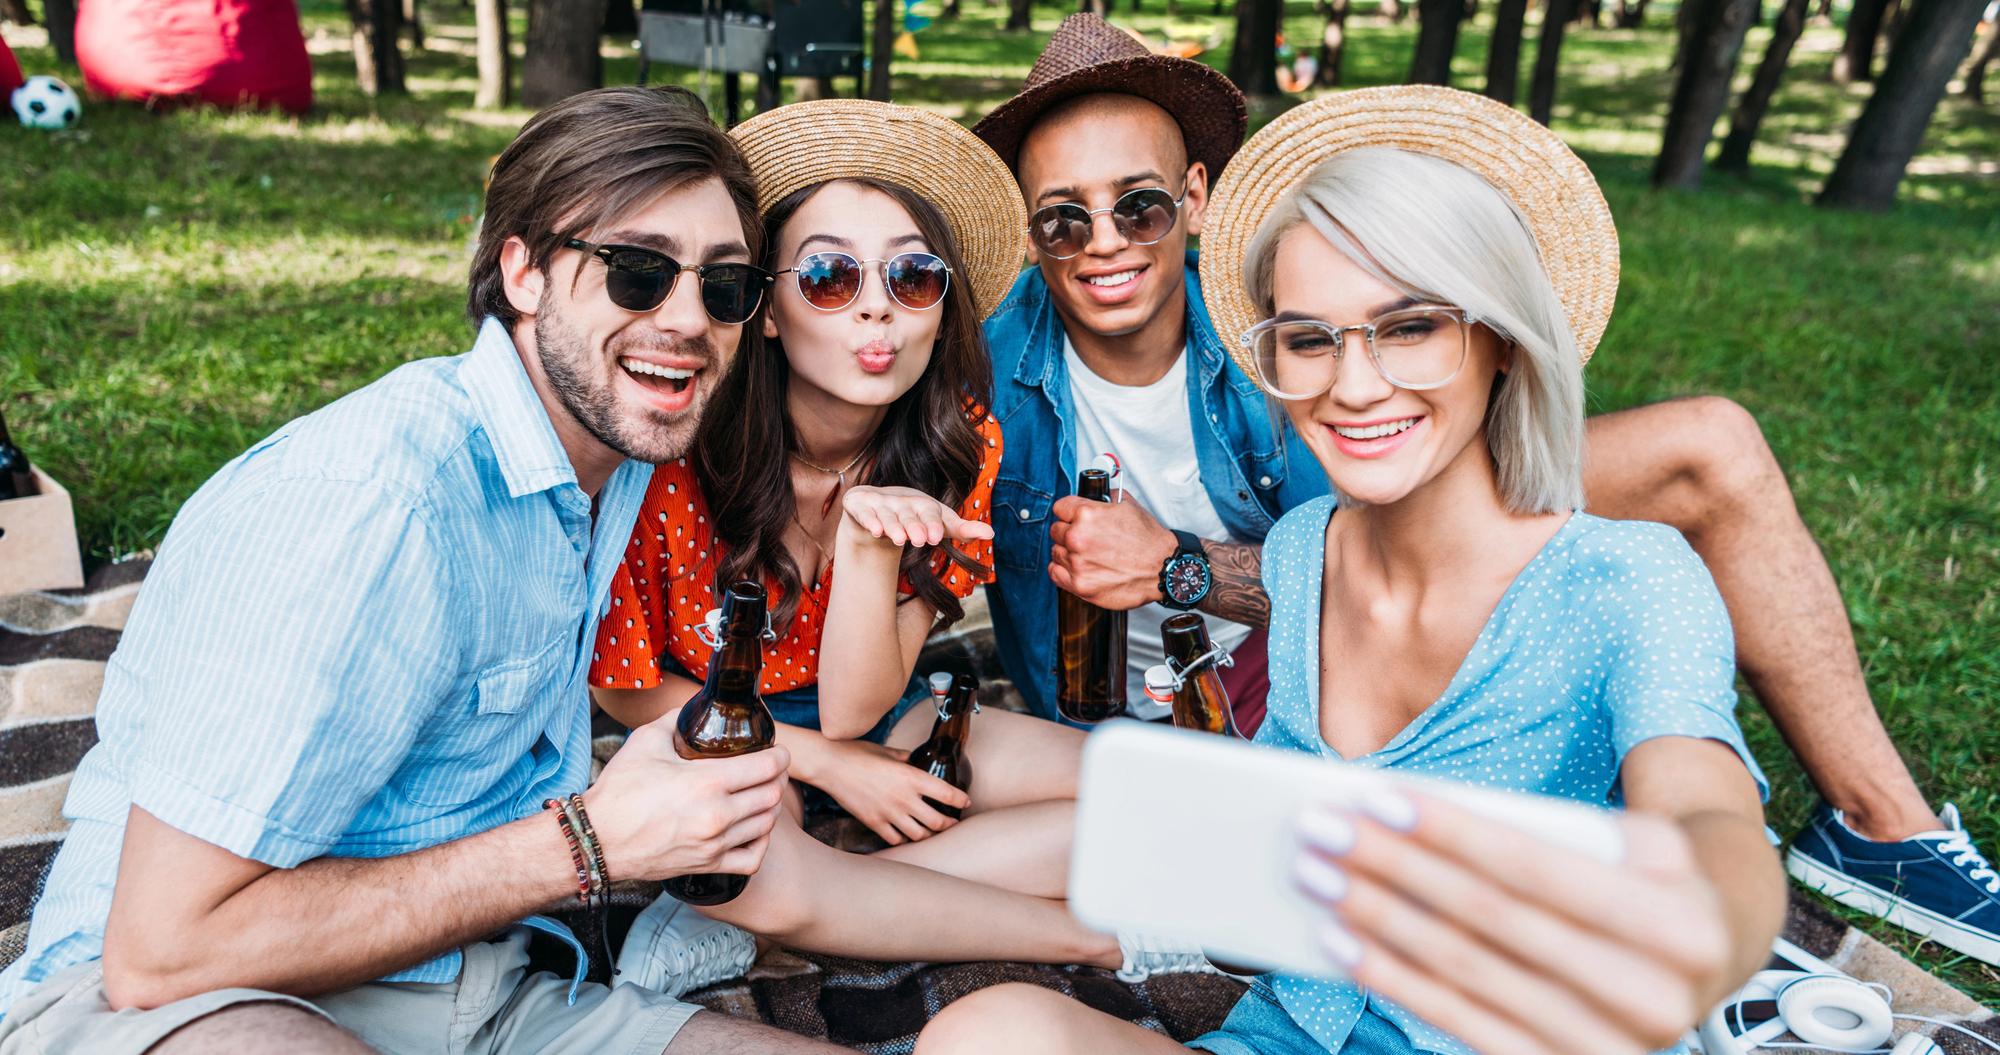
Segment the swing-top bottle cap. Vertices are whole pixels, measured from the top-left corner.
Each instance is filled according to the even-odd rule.
[[[1161,664],[1147,668],[1145,675],[1145,692],[1148,697],[1158,703],[1171,704],[1179,684],[1179,679],[1168,666]]]
[[[1086,469],[1101,471],[1114,478],[1120,475],[1121,467],[1115,455],[1108,452],[1097,455]]]
[[[937,671],[928,676],[927,683],[930,691],[934,697],[944,697],[950,690],[953,683],[953,675],[944,671]]]

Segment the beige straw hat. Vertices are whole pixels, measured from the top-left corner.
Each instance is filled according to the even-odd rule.
[[[1509,198],[1525,217],[1586,363],[1608,323],[1619,281],[1619,246],[1611,214],[1590,170],[1554,133],[1525,115],[1483,96],[1439,86],[1413,85],[1361,89],[1336,94],[1286,111],[1245,142],[1214,189],[1201,240],[1200,273],[1205,300],[1217,332],[1248,377],[1258,377],[1254,360],[1240,338],[1261,316],[1244,291],[1242,267],[1251,238],[1276,206],[1317,166],[1339,152],[1362,147],[1391,147],[1447,159],[1484,178]]]
[[[756,116],[730,131],[757,178],[760,211],[767,210],[791,193],[820,182],[847,177],[870,177],[900,184],[934,203],[949,221],[968,275],[953,277],[968,281],[982,320],[998,306],[1018,276],[1025,256],[1027,220],[1020,192],[1010,171],[984,142],[957,123],[920,108],[856,99],[827,99],[789,104]]]

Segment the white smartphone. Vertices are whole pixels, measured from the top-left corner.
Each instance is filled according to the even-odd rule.
[[[1338,977],[1341,972],[1319,950],[1314,934],[1327,918],[1324,909],[1296,889],[1290,877],[1298,844],[1293,821],[1308,804],[1352,806],[1392,788],[1418,791],[1480,816],[1508,824],[1571,851],[1615,865],[1623,859],[1624,840],[1615,812],[1563,799],[1412,776],[1136,721],[1115,721],[1089,735],[1083,757],[1068,893],[1070,910],[1085,925],[1104,932],[1124,930],[1196,942],[1219,960],[1248,967]]]

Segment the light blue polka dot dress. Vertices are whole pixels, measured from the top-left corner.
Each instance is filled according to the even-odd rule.
[[[1656,523],[1606,520],[1577,512],[1543,547],[1504,593],[1453,680],[1439,699],[1381,749],[1353,762],[1601,804],[1618,803],[1617,775],[1624,755],[1640,742],[1659,736],[1710,738],[1732,746],[1764,791],[1769,789],[1735,722],[1733,635],[1724,605],[1706,568],[1676,531]],[[1304,1055],[1309,1052],[1418,1051],[1471,1055],[1470,1048],[1391,1002],[1348,983],[1284,974],[1263,976],[1221,1029],[1192,1043],[1223,1055]],[[1269,711],[1256,742],[1338,759],[1319,734],[1319,622],[1326,528],[1335,504],[1330,496],[1294,508],[1265,540],[1262,577],[1271,599]]]

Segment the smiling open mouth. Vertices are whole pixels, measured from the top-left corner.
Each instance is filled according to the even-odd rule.
[[[660,366],[627,357],[619,358],[619,365],[648,388],[679,393],[685,390],[689,382],[698,371],[693,369],[682,369]]]
[[[1367,440],[1381,438],[1398,434],[1412,427],[1421,419],[1417,416],[1401,420],[1360,427],[1334,425],[1330,427],[1339,435],[1350,440]]]
[[[1136,279],[1143,269],[1134,269],[1113,274],[1086,277],[1082,280],[1094,286],[1105,288],[1117,287],[1122,286]]]

